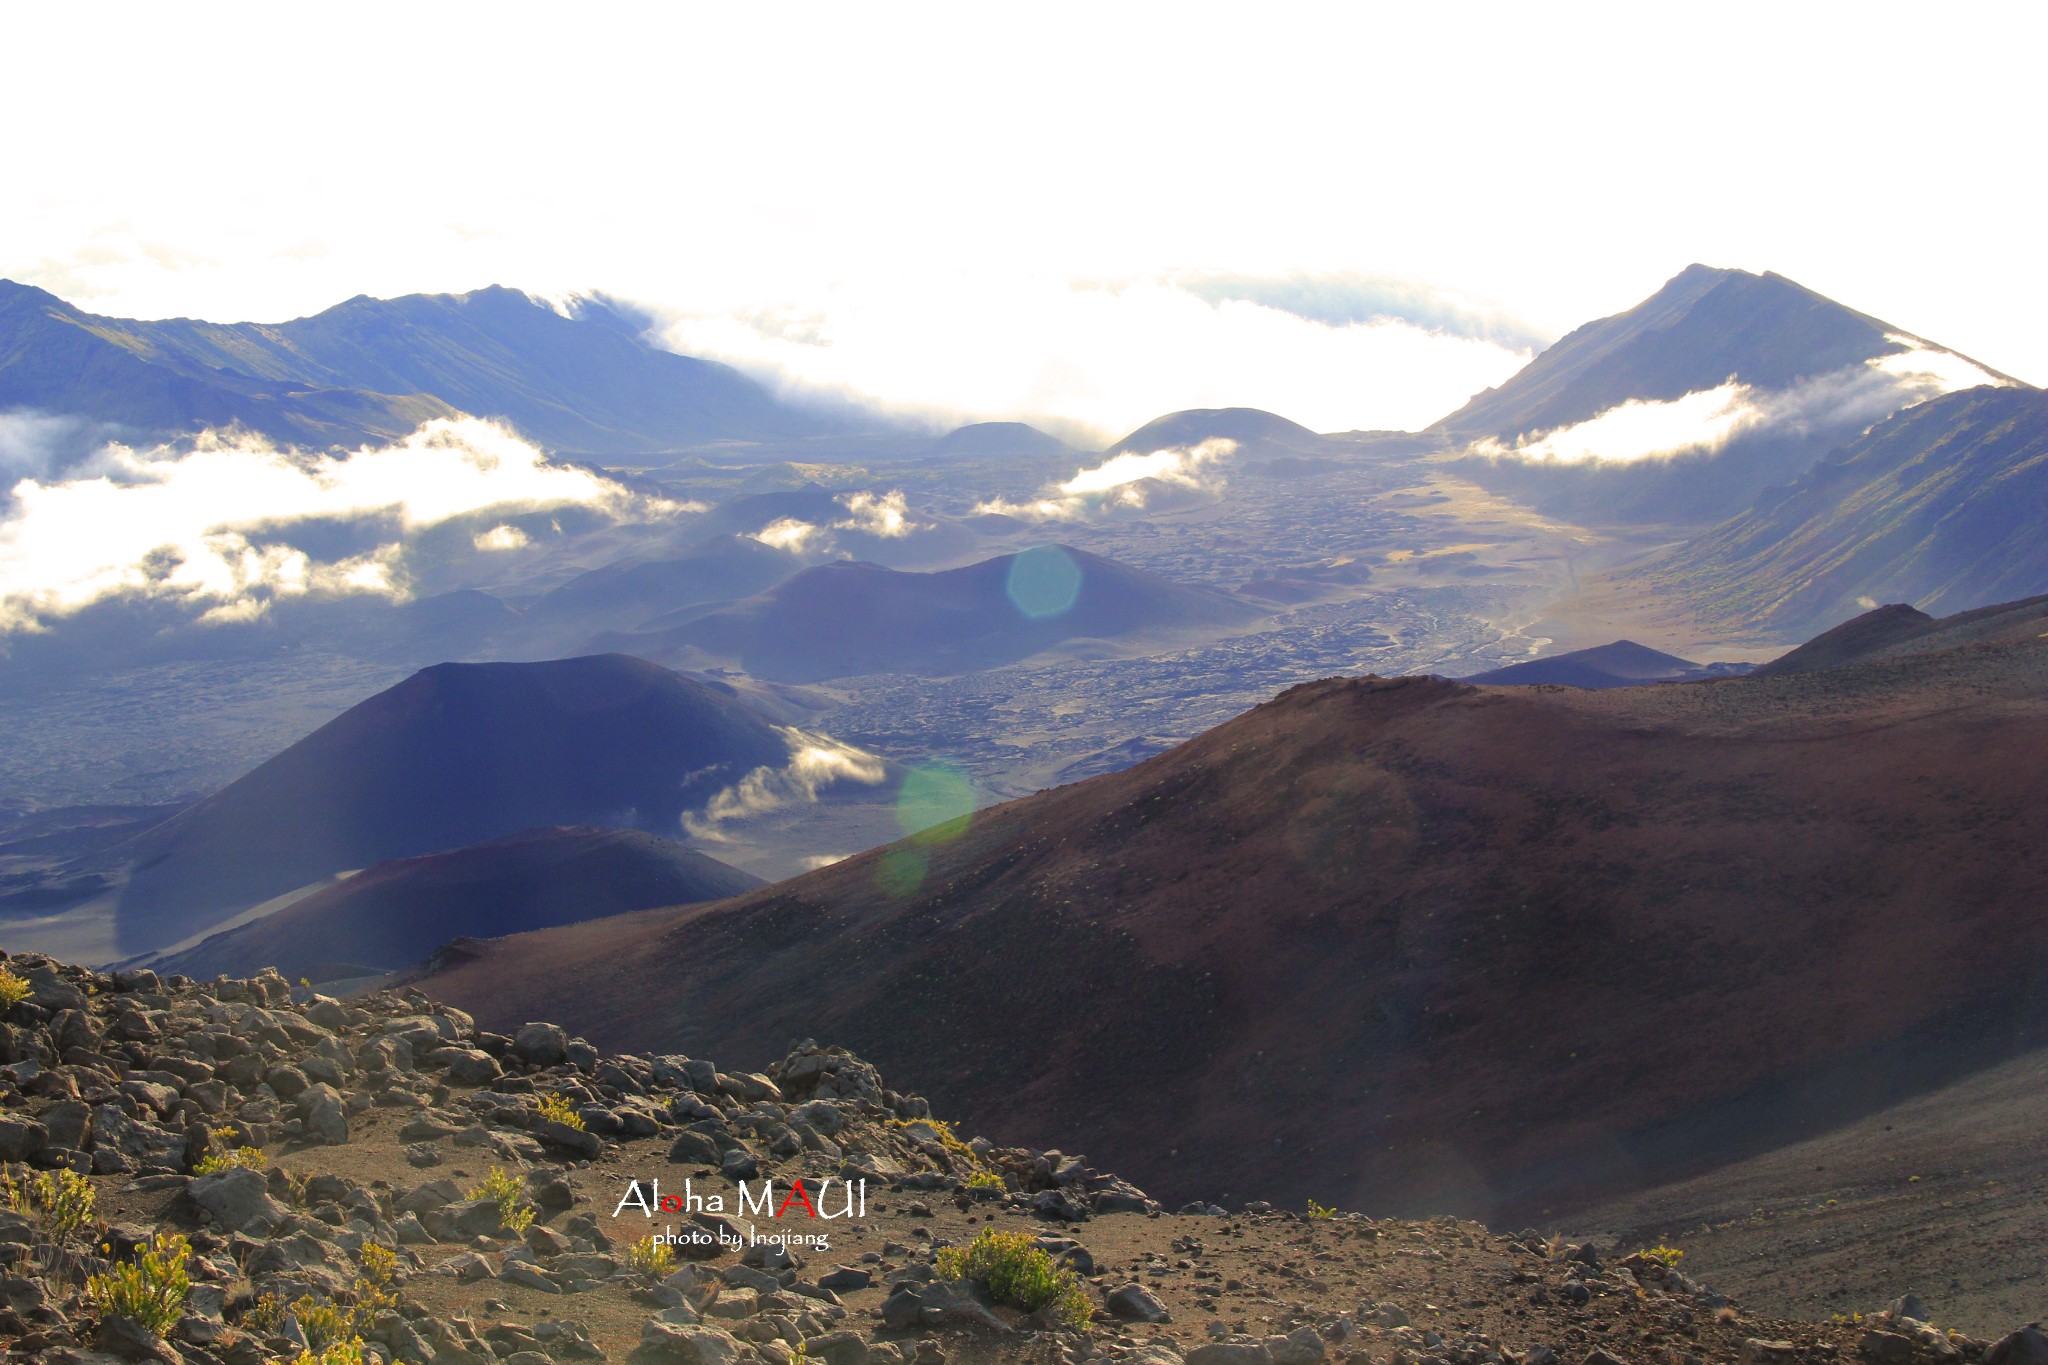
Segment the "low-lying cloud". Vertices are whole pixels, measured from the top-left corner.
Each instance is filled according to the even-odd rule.
[[[1887,338],[1903,349],[1775,391],[1730,381],[1665,401],[1629,400],[1580,423],[1507,442],[1489,439],[1472,444],[1471,454],[1571,465],[1596,461],[1627,463],[1714,451],[1747,436],[1835,436],[1862,429],[1904,408],[1962,388],[2006,382],[1963,357],[1896,333]]]
[[[1013,516],[1034,521],[1070,521],[1111,510],[1143,510],[1165,489],[1179,489],[1209,494],[1220,493],[1226,484],[1218,465],[1238,449],[1236,442],[1226,438],[1213,438],[1193,446],[1171,447],[1144,453],[1122,452],[1098,465],[1082,469],[1067,480],[1047,487],[1038,498],[1020,502],[997,497],[976,504],[975,513]]]
[[[625,520],[674,510],[588,469],[557,464],[500,424],[465,418],[435,420],[396,445],[341,454],[306,454],[237,430],[144,449],[112,442],[56,477],[19,479],[0,518],[0,633],[32,628],[122,594],[181,600],[212,622],[254,619],[275,599],[312,594],[406,596],[403,545],[414,532],[474,515],[519,513],[579,505]],[[375,544],[345,555],[308,548],[299,528],[362,523]],[[473,537],[480,550],[513,549],[524,532],[504,522]]]
[[[846,511],[846,516],[823,526],[792,517],[779,518],[753,533],[752,538],[771,547],[800,555],[830,552],[837,543],[832,531],[852,532],[885,539],[902,539],[931,525],[913,519],[904,493],[898,489],[880,493],[865,490],[837,496],[836,500]]]
[[[766,299],[720,311],[666,312],[655,336],[674,350],[738,365],[794,400],[881,409],[939,430],[970,421],[1010,418],[1032,422],[1078,443],[1107,443],[1165,412],[1198,407],[1250,406],[1281,413],[1318,431],[1421,428],[1522,367],[1535,347],[1535,334],[1503,322],[1495,326],[1446,306],[1368,307],[1362,285],[1347,300],[1317,289],[1240,276],[1156,276],[1108,280],[925,271],[916,275],[840,282],[783,305]]]
[[[1487,343],[1530,355],[1548,346],[1555,337],[1491,305],[1411,279],[1355,272],[1297,272],[1269,275],[1209,271],[1182,273],[1171,278],[1174,286],[1214,304],[1237,301],[1260,305],[1332,327],[1392,322]]]
[[[777,727],[789,748],[788,762],[780,767],[762,765],[712,797],[700,812],[683,814],[682,827],[692,837],[713,841],[724,840],[723,826],[788,807],[815,803],[826,788],[842,783],[873,786],[886,780],[887,766],[880,757],[826,736],[792,727]]]

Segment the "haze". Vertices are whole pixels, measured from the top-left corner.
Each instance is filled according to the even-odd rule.
[[[1067,8],[723,13],[622,8],[563,29],[550,11],[354,7],[347,27],[301,7],[98,15],[12,10],[0,30],[20,58],[0,100],[13,144],[0,271],[110,315],[283,320],[357,293],[464,290],[496,281],[543,293],[606,291],[653,308],[676,349],[728,359],[781,385],[929,418],[1030,418],[1071,434],[1112,435],[1164,410],[1233,403],[1282,411],[1320,430],[1418,426],[1514,372],[1540,342],[1639,299],[1686,260],[1783,273],[2026,380],[2048,379],[2048,346],[2032,316],[2047,280],[2033,237],[2040,195],[2024,149],[2041,11],[1950,7],[1935,26],[1907,7],[1500,8],[1439,15],[1308,9],[1260,16]]]

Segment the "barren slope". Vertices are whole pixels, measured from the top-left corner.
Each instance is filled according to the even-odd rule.
[[[801,1034],[841,1036],[868,1056],[927,1075],[945,1109],[1034,1138],[1075,1140],[1161,1194],[1335,1200],[1372,1209],[1528,1216],[1737,1158],[1844,1121],[2029,1044],[2048,941],[2039,888],[2048,882],[2048,641],[1989,643],[1822,673],[1609,691],[1478,688],[1434,680],[1333,680],[1306,686],[1138,767],[985,811],[953,842],[899,844],[712,908],[650,912],[502,941],[436,976],[431,987],[501,1028],[537,1012],[564,1017],[609,1046],[710,1048],[754,1062]]]

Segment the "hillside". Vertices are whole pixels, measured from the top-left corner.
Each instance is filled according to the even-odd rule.
[[[215,323],[186,319],[143,322],[90,315],[41,290],[0,281],[0,408],[20,406],[52,413],[76,413],[154,433],[239,423],[280,440],[319,446],[385,440],[408,433],[422,421],[458,411],[506,420],[549,449],[603,456],[665,451],[713,440],[802,436],[837,429],[828,421],[787,407],[731,367],[659,350],[643,340],[644,324],[604,301],[583,301],[570,317],[520,292],[496,286],[458,295],[412,295],[384,301],[361,295],[315,315],[281,323]]]
[[[1735,514],[1766,488],[1797,478],[1833,447],[1882,417],[1963,383],[2014,382],[1975,362],[1817,294],[1781,276],[1692,265],[1634,309],[1583,325],[1544,351],[1504,384],[1481,393],[1428,430],[1455,449],[1473,449],[1455,468],[1491,489],[1528,502],[1549,514],[1586,522],[1708,523]],[[1558,456],[1547,447],[1589,445],[1590,457]],[[1515,453],[1532,442],[1533,455]]]
[[[587,571],[540,596],[524,613],[526,629],[541,629],[562,640],[585,641],[604,629],[629,629],[664,613],[687,607],[750,597],[783,581],[799,570],[800,561],[747,535],[719,536],[672,557],[630,558]]]
[[[1009,456],[1054,456],[1072,453],[1072,448],[1062,441],[1024,422],[975,422],[956,428],[934,442],[927,453],[933,456],[951,458],[983,458]]]
[[[651,912],[499,941],[433,978],[431,987],[503,1027],[540,1008],[618,1047],[668,1040],[758,1059],[806,1029],[846,1038],[865,1053],[946,1078],[937,1098],[977,1122],[1080,1141],[1164,1194],[1335,1200],[1395,1211],[1527,1217],[1731,1160],[1837,1124],[2022,1046],[2041,1030],[2025,1007],[2048,945],[2037,892],[2048,869],[2037,831],[2048,810],[2048,641],[2031,638],[1816,673],[1606,691],[1476,687],[1431,679],[1338,679],[1307,685],[1137,767],[983,811],[958,839],[881,849],[715,907]],[[677,965],[658,990],[619,1000],[622,965],[657,957]]]
[[[731,693],[636,659],[609,655],[537,663],[445,664],[429,668],[358,704],[236,781],[109,854],[132,868],[118,910],[119,951],[129,955],[181,940],[248,906],[349,869],[479,843],[535,826],[589,824],[674,831],[679,817],[758,767],[784,765],[790,748],[778,730]]]
[[[1705,621],[1768,629],[1791,638],[1835,623],[1875,602],[1908,602],[1935,612],[1954,612],[2048,591],[2048,539],[2036,533],[2048,501],[2048,392],[2021,387],[1984,387],[1945,395],[1884,420],[1789,484],[1760,494],[1751,508],[1647,566],[1641,575],[1652,587],[1682,595]]]
[[[668,632],[663,640],[736,660],[754,677],[786,682],[807,682],[877,672],[941,675],[1002,666],[1076,639],[1120,640],[1166,632],[1215,632],[1243,626],[1263,616],[1261,609],[1209,588],[1181,584],[1071,547],[1047,546],[954,569],[926,573],[904,572],[861,561],[838,561],[806,570],[762,595]]]
[[[1235,442],[1243,455],[1318,453],[1332,444],[1327,438],[1276,414],[1253,408],[1225,408],[1221,409],[1190,409],[1168,414],[1143,425],[1110,447],[1106,453],[1111,456],[1127,453],[1144,454],[1163,449],[1192,447],[1209,440],[1224,439]]]
[[[1624,639],[1606,645],[1562,653],[1468,676],[1463,681],[1476,684],[1499,685],[1555,684],[1583,688],[1602,688],[1638,685],[1651,682],[1692,680],[1740,672],[1726,667],[1707,667]]]
[[[146,964],[160,972],[178,972],[200,978],[254,974],[266,967],[317,983],[409,968],[452,939],[522,932],[645,908],[721,899],[761,885],[760,879],[666,839],[636,831],[588,828],[546,828],[526,831],[471,847],[380,863],[258,920],[209,937],[191,949],[152,957]]]

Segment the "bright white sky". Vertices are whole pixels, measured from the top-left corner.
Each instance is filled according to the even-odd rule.
[[[1251,303],[1196,297],[1190,277],[1308,275],[1307,293],[1356,277],[1426,284],[1500,324],[1552,335],[1635,302],[1691,261],[1775,271],[2028,381],[2048,381],[2038,65],[2048,13],[2042,5],[1193,6],[299,5],[10,6],[0,11],[8,156],[0,271],[112,315],[280,320],[362,294],[463,290],[499,281],[540,293],[606,290],[660,309],[677,346],[779,371],[786,380],[944,417],[1045,417],[1114,434],[1173,407],[1234,402],[1273,408],[1319,429],[1423,424],[1521,363],[1512,347],[1398,326],[1333,326]]]

